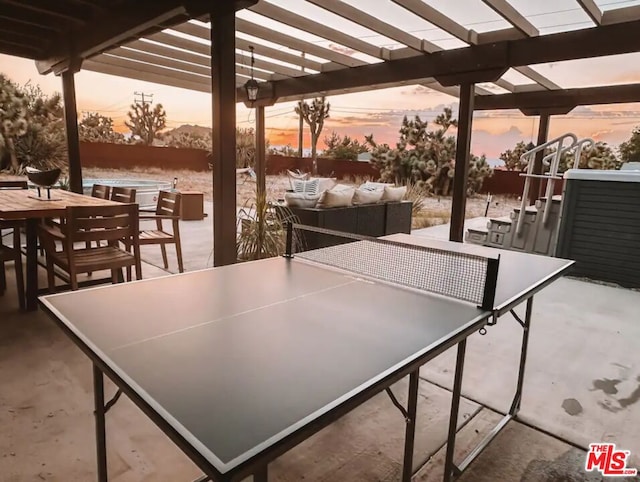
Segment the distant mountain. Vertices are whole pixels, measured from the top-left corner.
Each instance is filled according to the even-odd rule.
[[[193,134],[205,137],[211,134],[212,131],[211,128],[203,126],[185,124],[178,127],[163,132],[163,137],[167,136],[170,137],[178,136],[183,133],[188,134]]]

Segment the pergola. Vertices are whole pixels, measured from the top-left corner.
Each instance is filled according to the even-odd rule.
[[[40,73],[62,75],[72,190],[82,190],[73,74],[82,69],[212,93],[214,213],[214,265],[235,263],[236,209],[235,174],[235,103],[248,101],[243,85],[250,77],[248,54],[251,46],[255,53],[255,78],[261,83],[256,107],[257,145],[264,146],[264,106],[310,96],[348,93],[402,85],[420,85],[459,97],[457,147],[450,239],[462,242],[473,110],[514,109],[540,117],[538,143],[546,142],[550,115],[567,113],[577,106],[640,101],[640,84],[564,89],[536,71],[531,65],[628,53],[640,51],[640,5],[603,11],[596,0],[572,0],[592,25],[586,28],[543,35],[529,18],[513,6],[515,0],[466,0],[458,3],[484,9],[501,28],[476,32],[422,0],[158,0],[152,3],[129,0],[57,0],[0,0],[0,53],[35,59]],[[530,80],[518,84],[504,77],[512,69]],[[437,32],[452,48],[416,32]],[[257,172],[264,177],[264,149],[258,149]],[[537,158],[535,169],[541,171],[541,158]],[[424,26],[409,30],[405,25]]]

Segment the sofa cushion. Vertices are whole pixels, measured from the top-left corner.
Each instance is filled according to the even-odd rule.
[[[359,188],[355,190],[354,195],[352,201],[353,205],[362,205],[378,203],[381,199],[383,195],[384,191],[379,189],[375,190],[371,190]]]
[[[317,207],[327,208],[334,207],[345,207],[351,205],[355,190],[353,187],[341,185],[338,185],[333,188],[324,192],[318,202]]]
[[[308,180],[310,179],[310,175],[309,173],[305,173],[295,172],[287,169],[287,174],[289,181],[291,190],[295,190],[294,188],[294,184],[293,184],[295,180]]]
[[[331,189],[337,185],[337,178],[312,178],[309,180],[313,180],[317,179],[319,182],[319,187],[318,189],[320,193],[324,192],[325,191]]]
[[[382,191],[387,186],[393,187],[395,185],[391,183],[389,183],[375,182],[367,181],[361,185],[360,189],[372,191],[374,190],[378,190]]]
[[[394,187],[390,186],[385,186],[381,201],[386,202],[397,202],[402,200],[405,195],[407,191],[407,186]]]
[[[288,206],[292,207],[307,208],[311,208],[315,207],[321,195],[316,193],[292,192],[285,192],[285,201]]]
[[[293,187],[293,191],[297,193],[316,194],[320,194],[319,187],[319,179],[312,180],[292,180]]]

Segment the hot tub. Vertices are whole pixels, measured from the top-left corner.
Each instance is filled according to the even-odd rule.
[[[140,207],[146,209],[155,208],[160,190],[171,190],[173,184],[168,181],[163,181],[143,179],[83,179],[83,191],[85,195],[90,195],[94,184],[106,185],[112,187],[118,186],[136,189],[136,200]]]
[[[640,170],[609,171],[581,169],[567,171],[564,176],[566,180],[558,245],[557,256],[576,260],[576,264],[572,274],[614,283],[627,287],[640,288]]]

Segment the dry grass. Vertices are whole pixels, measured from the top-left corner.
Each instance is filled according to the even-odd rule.
[[[83,168],[83,177],[89,179],[94,178],[137,178],[155,179],[169,182],[178,177],[178,188],[182,190],[191,190],[204,192],[206,200],[212,201],[213,197],[212,173],[186,170],[168,170],[157,168],[137,168],[130,171],[112,169]],[[432,226],[449,222],[451,206],[451,198],[422,197],[421,201],[422,207],[414,213],[414,228]],[[236,179],[237,201],[238,206],[244,206],[255,198],[255,182],[247,174],[237,174]],[[516,198],[504,196],[494,196],[488,213],[489,217],[500,217],[508,215],[519,203]],[[289,188],[288,177],[280,175],[276,176],[270,175],[266,179],[267,195],[269,200],[283,199],[285,191]],[[483,216],[486,208],[486,195],[477,195],[467,199],[466,214],[467,218]],[[354,178],[339,181],[343,184],[358,185],[369,179],[360,175]],[[4,173],[0,173],[0,179],[25,179],[20,176],[10,176]]]

